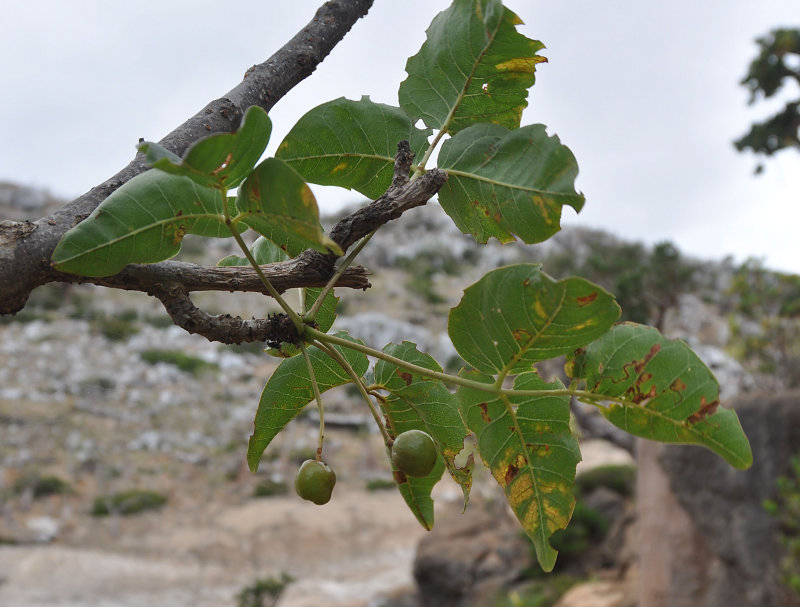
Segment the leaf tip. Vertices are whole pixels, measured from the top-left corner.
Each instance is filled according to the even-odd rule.
[[[259,465],[264,449],[256,444],[255,435],[251,435],[248,444],[246,458],[249,468],[252,473],[257,473]]]
[[[344,252],[338,244],[333,239],[327,238],[324,243],[324,246],[326,246],[330,252],[340,257],[344,256]]]
[[[557,558],[558,552],[548,544],[543,546],[541,546],[537,543],[535,547],[539,564],[545,573],[549,573],[553,571]]]

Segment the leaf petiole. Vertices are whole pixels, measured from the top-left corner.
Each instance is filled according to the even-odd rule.
[[[410,178],[411,183],[418,178],[425,173],[425,167],[432,154],[438,145],[443,136],[447,133],[445,126],[442,130],[439,130],[422,157],[421,161],[417,164],[414,172]],[[452,111],[451,113],[450,119],[452,116]]]
[[[291,307],[274,287],[263,272],[244,241],[234,226],[233,226],[228,219],[227,224],[234,238],[244,254],[246,258],[256,272],[269,295],[274,298],[288,316],[290,317],[298,332],[302,333],[304,326],[303,320],[300,317]]]
[[[312,388],[319,414],[319,426],[318,445],[316,453],[316,461],[321,461],[324,441],[324,408],[319,388],[311,361],[304,343],[300,343],[300,348],[305,360],[309,375]]]
[[[315,341],[314,345],[327,354],[349,375],[359,391],[363,399],[366,403],[380,431],[386,445],[388,446],[392,444],[393,440],[389,435],[381,418],[380,414],[377,410],[362,380],[343,356],[333,348],[319,341]],[[348,344],[347,340],[341,340]]]
[[[360,252],[369,241],[376,231],[373,230],[358,242],[343,261],[335,273],[327,283],[308,312],[303,317],[308,321],[314,321],[321,306],[328,293],[332,291],[338,281]]]
[[[406,361],[365,345],[343,339],[336,336],[324,333],[310,327],[306,327],[306,335],[320,347],[326,342],[355,350],[365,354],[404,368],[421,376],[441,381],[446,384],[462,386],[468,388],[499,395],[530,396],[568,396],[577,398],[586,403],[595,406],[603,406],[599,403],[614,403],[629,406],[629,402],[623,399],[605,395],[599,395],[594,392],[569,388],[546,390],[522,390],[497,386],[496,383],[486,383],[473,380],[432,370]],[[330,351],[333,357],[333,348],[326,348],[326,352]]]

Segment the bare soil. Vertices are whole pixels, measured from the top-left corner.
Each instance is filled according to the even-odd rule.
[[[162,607],[236,605],[235,594],[258,578],[290,576],[294,579],[279,602],[282,607],[325,605],[354,607],[367,605],[373,598],[413,588],[411,568],[417,543],[426,532],[413,517],[396,490],[365,491],[361,479],[346,476],[336,487],[332,501],[323,508],[301,500],[293,494],[253,499],[234,486],[211,493],[187,483],[174,487],[167,507],[133,516],[99,518],[90,516],[79,498],[56,496],[34,502],[27,511],[15,511],[5,519],[5,536],[13,529],[24,537],[42,516],[59,522],[58,537],[51,543],[0,546],[0,604],[18,607],[61,606],[82,607],[158,605]],[[461,491],[450,480],[444,480],[437,492],[444,505]]]

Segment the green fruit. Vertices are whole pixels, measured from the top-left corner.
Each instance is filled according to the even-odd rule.
[[[323,505],[329,501],[336,481],[336,476],[334,472],[328,465],[323,462],[309,459],[302,463],[295,478],[295,488],[297,493],[301,498],[312,502],[318,505]]]
[[[428,475],[436,465],[437,453],[436,447],[430,435],[420,430],[413,429],[402,433],[396,437],[391,450],[391,458],[394,465],[397,469],[412,477],[423,477]]]

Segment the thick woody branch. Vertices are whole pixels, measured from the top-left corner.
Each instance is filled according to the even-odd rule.
[[[186,292],[203,291],[254,292],[266,293],[263,283],[252,267],[211,267],[190,263],[167,261],[161,263],[144,265],[132,264],[116,275],[105,277],[86,277],[62,274],[61,282],[87,283],[124,290],[131,290],[152,293],[168,284]],[[290,260],[261,266],[261,270],[279,292],[302,287],[324,287],[332,273],[326,265],[314,265],[297,258]],[[338,282],[338,286],[362,290],[370,287],[367,270],[359,265],[348,269]]]
[[[200,334],[209,340],[229,344],[238,344],[244,342],[270,342],[277,346],[280,342],[292,340],[290,336],[296,335],[296,330],[290,319],[284,314],[273,315],[266,319],[255,319],[245,320],[237,316],[225,315],[211,315],[194,306],[188,294],[179,287],[170,286],[166,288],[156,288],[152,294],[160,300],[173,320],[189,333]]]
[[[181,156],[189,146],[200,138],[213,133],[236,131],[245,110],[255,104],[268,111],[294,86],[312,73],[318,65],[347,33],[358,19],[367,13],[374,0],[338,0],[325,3],[317,12],[311,22],[268,60],[247,70],[242,82],[222,97],[210,103],[197,114],[161,140],[159,144]],[[85,218],[110,194],[133,177],[145,170],[142,155],[138,154],[130,164],[115,175],[52,215],[35,222],[0,222],[0,314],[13,314],[23,308],[32,290],[39,285],[64,279],[64,275],[53,271],[49,262],[55,247],[65,232]]]

